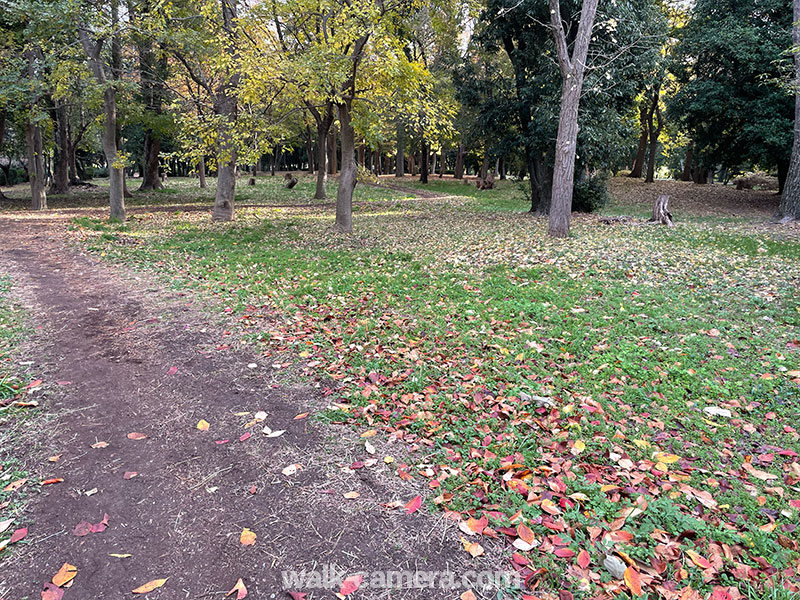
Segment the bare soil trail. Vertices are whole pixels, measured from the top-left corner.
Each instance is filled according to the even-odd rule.
[[[296,417],[321,405],[313,387],[277,385],[271,366],[230,339],[195,297],[165,289],[147,277],[78,252],[64,243],[64,221],[26,216],[0,216],[0,270],[10,273],[26,301],[43,355],[37,369],[45,375],[44,417],[36,443],[20,450],[34,476],[63,478],[63,482],[45,486],[31,480],[23,489],[30,499],[23,520],[29,527],[29,538],[0,557],[0,600],[40,599],[42,588],[65,562],[77,566],[77,576],[63,594],[65,600],[132,598],[131,590],[154,579],[168,578],[167,583],[146,598],[221,598],[242,577],[252,599],[289,598],[280,575],[283,570],[318,569],[331,563],[346,573],[393,569],[464,570],[456,526],[423,510],[410,514],[380,506],[392,500],[408,501],[418,491],[401,485],[379,458],[375,467],[348,471],[350,461],[370,459],[353,433]],[[456,598],[461,591],[360,589],[352,598]],[[98,523],[108,514],[108,529],[79,537],[74,531],[79,522]],[[243,527],[257,534],[254,546],[239,543]],[[287,433],[272,439],[261,433],[264,424]],[[332,591],[308,590],[310,598],[334,598]],[[266,411],[266,419],[246,429],[257,411]],[[303,465],[294,476],[282,473],[291,464]],[[353,490],[362,496],[346,501],[341,494]],[[211,423],[208,432],[196,428],[201,419]],[[348,448],[342,437],[356,438]]]

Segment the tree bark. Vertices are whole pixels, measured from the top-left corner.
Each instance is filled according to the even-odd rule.
[[[116,89],[107,83],[106,68],[102,61],[101,52],[104,39],[102,38],[96,42],[92,42],[86,29],[81,27],[79,33],[81,43],[87,55],[89,64],[93,74],[100,86],[105,88],[103,95],[104,122],[101,140],[104,154],[108,163],[109,179],[109,193],[110,219],[124,222],[126,217],[124,198],[124,177],[122,165],[118,164]]]
[[[6,110],[0,107],[0,154],[2,154],[2,150],[5,130]],[[7,200],[8,198],[3,193],[0,189],[0,200]]]
[[[68,121],[68,113],[66,104],[60,100],[56,100],[52,102],[52,108],[54,143],[54,151],[53,180],[49,190],[50,194],[62,195],[69,193],[69,148],[68,129],[67,125]]]
[[[674,226],[672,216],[668,209],[669,197],[668,195],[659,195],[654,205],[651,217],[648,223],[661,224],[671,227]]]
[[[654,88],[651,98],[651,103],[648,115],[649,147],[649,153],[645,183],[654,183],[655,166],[658,143],[658,138],[663,128],[663,120],[660,108],[660,96],[661,84],[659,83]]]
[[[397,129],[397,148],[395,170],[395,176],[399,178],[405,176],[405,134],[403,126],[398,124]]]
[[[27,121],[25,129],[26,133],[26,141],[28,160],[28,175],[30,184],[31,196],[31,210],[43,210],[47,208],[47,201],[45,187],[46,176],[44,167],[43,144],[41,127],[31,121]]]
[[[795,110],[794,136],[790,162],[786,181],[781,198],[777,216],[781,220],[788,221],[800,218],[800,89],[795,87]],[[797,48],[800,43],[800,0],[793,0],[793,27],[792,31],[793,45]],[[800,85],[800,57],[795,51],[794,56],[794,71],[795,86]]]
[[[214,101],[214,113],[222,117],[218,133],[217,186],[212,216],[212,221],[230,221],[234,219],[234,206],[236,182],[236,168],[237,154],[236,141],[231,132],[236,120],[238,106],[234,91],[239,83],[239,73],[233,72],[219,84]],[[221,13],[223,29],[228,37],[228,42],[224,51],[236,58],[234,23],[236,15],[234,0],[221,0]]]
[[[464,173],[464,163],[465,147],[463,143],[459,143],[454,170],[454,179],[463,179]]]
[[[640,106],[640,138],[637,153],[632,170],[629,175],[630,178],[641,178],[643,173],[643,168],[647,150],[649,130],[647,117],[648,113],[647,106],[643,99]]]
[[[315,173],[314,164],[313,141],[313,137],[310,126],[306,123],[306,152],[308,165],[307,172],[312,175]]]
[[[354,156],[355,148],[355,135],[351,120],[351,102],[349,99],[338,105],[338,113],[340,125],[340,137],[342,148],[342,165],[337,193],[336,214],[335,228],[341,233],[350,233],[352,229],[352,197],[357,181],[357,169]]]
[[[420,170],[420,182],[424,184],[428,184],[429,168],[429,145],[427,141],[423,140],[421,147]]]
[[[686,153],[684,161],[684,167],[682,175],[682,181],[687,182],[692,181],[692,173],[693,151],[691,142],[687,147]]]
[[[335,128],[330,128],[327,139],[327,167],[329,175],[336,175],[337,171],[337,137]]]
[[[166,74],[166,58],[157,59],[153,49],[153,40],[146,35],[139,45],[141,91],[145,107],[146,120],[144,129],[143,162],[142,182],[139,191],[159,189],[163,187],[159,172],[159,157],[162,143],[161,135],[152,119],[156,119],[161,114],[164,94],[164,85],[162,79]]]
[[[331,103],[327,103],[323,112],[321,112],[310,103],[305,103],[315,120],[317,125],[317,140],[316,151],[317,163],[316,167],[317,171],[316,188],[314,199],[323,200],[327,198],[326,192],[327,174],[327,144],[328,132],[333,121],[333,109]]]
[[[599,0],[583,0],[579,24],[572,55],[570,56],[565,32],[562,24],[559,0],[549,0],[551,15],[551,26],[555,40],[559,65],[562,76],[562,88],[550,210],[549,233],[551,237],[567,237],[569,233],[574,177],[577,138],[579,130],[578,121],[578,112],[584,76],[586,60],[591,39],[591,34]]]

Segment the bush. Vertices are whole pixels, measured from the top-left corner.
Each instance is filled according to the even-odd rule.
[[[575,182],[573,194],[572,210],[576,212],[587,213],[595,212],[600,210],[608,203],[609,195],[607,185],[607,177],[600,175],[595,175]]]

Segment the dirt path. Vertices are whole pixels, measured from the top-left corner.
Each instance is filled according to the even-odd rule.
[[[9,272],[27,299],[44,354],[42,364],[32,367],[44,373],[47,418],[34,446],[21,449],[36,477],[63,477],[63,483],[45,486],[32,482],[22,489],[31,499],[22,521],[29,526],[29,537],[0,561],[0,600],[39,598],[42,587],[66,561],[79,569],[73,585],[64,591],[64,600],[136,597],[129,592],[152,579],[169,578],[164,586],[146,597],[170,599],[222,597],[242,577],[252,599],[286,598],[280,571],[336,565],[346,573],[391,569],[464,570],[455,525],[421,511],[408,515],[379,506],[396,499],[404,503],[419,492],[391,475],[378,452],[376,466],[343,471],[352,461],[370,459],[354,434],[294,417],[321,406],[312,388],[277,386],[271,366],[237,347],[192,297],[163,290],[143,277],[67,249],[58,231],[65,224],[0,216],[0,269]],[[353,598],[457,598],[461,591],[417,590],[388,592],[361,588]],[[80,521],[97,523],[108,514],[107,530],[78,537],[73,532]],[[249,528],[258,535],[253,547],[240,544],[241,529]],[[248,429],[244,427],[257,411],[266,411],[266,420]],[[260,432],[265,424],[286,434],[270,439]],[[290,463],[303,465],[295,476],[281,473]],[[308,598],[334,598],[332,592],[316,590]],[[209,432],[195,428],[201,418],[211,423]],[[342,499],[349,490],[362,494],[357,500]],[[131,432],[146,434],[146,439],[129,439]],[[62,455],[54,464],[47,457]]]

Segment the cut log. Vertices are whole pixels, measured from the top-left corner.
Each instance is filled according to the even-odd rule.
[[[659,195],[654,205],[651,218],[648,223],[665,225],[671,227],[675,225],[671,214],[668,209],[669,197],[668,195]]]

